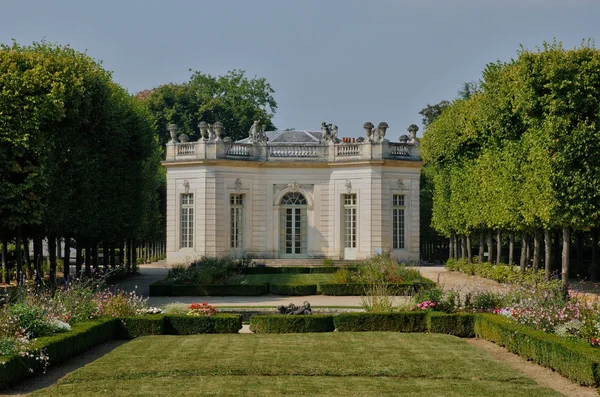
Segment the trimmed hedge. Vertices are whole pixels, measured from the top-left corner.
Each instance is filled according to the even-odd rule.
[[[437,333],[453,335],[459,337],[471,338],[475,336],[474,325],[475,319],[475,315],[470,313],[457,313],[449,314],[438,312],[431,312],[428,316],[428,331],[432,333]]]
[[[478,314],[475,318],[475,332],[478,337],[488,340],[505,347],[510,351],[536,363],[553,369],[570,379],[581,384],[595,387],[600,384],[600,351],[584,343],[568,340],[559,336],[538,331],[528,327],[520,325],[509,319],[497,315],[487,314]]]
[[[172,335],[186,335],[212,333],[238,333],[242,326],[242,315],[234,314],[217,314],[213,316],[187,316],[183,315],[177,316],[165,316],[165,334]]]
[[[238,285],[234,284],[212,285],[194,285],[172,284],[165,283],[159,281],[149,285],[150,296],[258,296],[266,294],[269,290],[268,284],[260,284]]]
[[[261,315],[250,317],[250,330],[256,333],[296,333],[319,332],[334,332],[334,315]]]
[[[358,332],[381,331],[406,332],[427,332],[427,312],[397,312],[395,313],[348,313],[338,314],[334,319],[335,328],[340,332]]]
[[[250,267],[241,269],[241,274],[282,274],[286,273],[297,274],[313,274],[334,273],[342,267],[338,266],[317,266],[313,267],[297,266],[279,267],[261,266],[259,267]],[[355,266],[345,266],[343,267],[351,271],[355,271],[359,269]]]
[[[279,295],[300,296],[313,295],[317,295],[317,285],[303,284],[270,284],[269,290],[272,294]]]
[[[73,356],[84,352],[94,346],[114,338],[116,332],[117,320],[112,319],[103,319],[81,323],[74,325],[71,332],[64,333],[38,338],[32,346],[32,350],[44,349],[49,358],[52,365],[62,362]],[[30,374],[29,368],[36,372],[42,368],[41,363],[33,358],[27,358],[16,355],[8,358],[5,364],[0,367],[0,390],[14,384]]]
[[[165,332],[165,316],[158,314],[156,315],[150,315],[130,317],[125,317],[120,319],[120,325],[118,335],[121,338],[134,338],[149,335],[163,335]]]
[[[365,295],[365,291],[370,286],[367,284],[335,284],[321,283],[319,285],[320,291],[323,295],[344,296],[358,296]],[[429,288],[436,284],[432,281],[428,280],[412,283],[404,283],[388,284],[388,287],[393,295],[401,296],[416,292],[424,288]]]

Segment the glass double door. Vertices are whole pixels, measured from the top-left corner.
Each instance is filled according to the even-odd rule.
[[[306,208],[300,207],[285,207],[280,210],[281,217],[280,220],[280,255],[283,257],[301,257],[306,255],[307,249],[307,231]]]

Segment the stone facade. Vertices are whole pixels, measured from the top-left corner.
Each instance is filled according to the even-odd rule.
[[[298,131],[292,130],[263,132],[255,124],[248,138],[235,143],[217,136],[212,140],[204,138],[197,142],[168,142],[165,164],[167,168],[167,263],[184,263],[202,256],[230,256],[260,258],[308,258],[359,259],[387,249],[400,259],[413,262],[419,260],[419,179],[421,164],[417,142],[392,143],[384,139],[385,129],[377,138],[356,142],[346,138],[341,141],[335,135],[323,138],[327,131]]]

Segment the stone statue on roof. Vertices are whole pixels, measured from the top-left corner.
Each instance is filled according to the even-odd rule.
[[[332,124],[327,124],[326,122],[322,122],[321,127],[322,136],[321,137],[321,142],[325,143],[332,142],[336,143],[338,131],[338,127],[334,125],[333,127]]]
[[[260,125],[258,120],[255,120],[249,132],[249,137],[251,142],[266,142],[267,140],[266,133],[265,135],[264,129],[264,125]]]

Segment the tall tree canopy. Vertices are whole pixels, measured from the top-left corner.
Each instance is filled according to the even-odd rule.
[[[0,46],[0,236],[6,239],[24,231],[31,235],[76,237],[78,242],[99,243],[116,243],[126,238],[138,238],[151,234],[161,233],[157,194],[161,154],[148,111],[123,89],[111,80],[111,75],[87,55],[67,47],[44,43],[22,46],[15,44]]]
[[[512,62],[490,64],[483,73],[482,82],[473,89],[465,86],[466,95],[452,102],[427,128],[422,141],[422,156],[433,175],[433,224],[436,230],[449,236],[454,233],[467,236],[474,231],[501,230],[511,233],[520,232],[534,236],[537,241],[543,230],[548,237],[550,230],[562,230],[566,246],[563,256],[563,277],[568,277],[569,241],[571,231],[586,231],[600,227],[600,54],[589,42],[569,51],[556,42],[534,51],[522,48]],[[534,255],[534,269],[539,258]]]
[[[170,138],[166,128],[170,124],[177,124],[181,132],[189,136],[193,141],[200,138],[197,125],[201,121],[212,123],[219,121],[224,125],[226,135],[235,140],[245,138],[254,121],[258,120],[268,129],[275,129],[272,121],[277,108],[277,104],[273,96],[274,90],[265,78],[249,78],[245,76],[245,72],[240,70],[233,70],[222,76],[214,76],[196,71],[192,75],[189,81],[182,84],[173,83],[162,85],[153,89],[140,92],[136,96],[146,107],[150,113],[155,127],[158,132],[161,145],[165,145]]]

